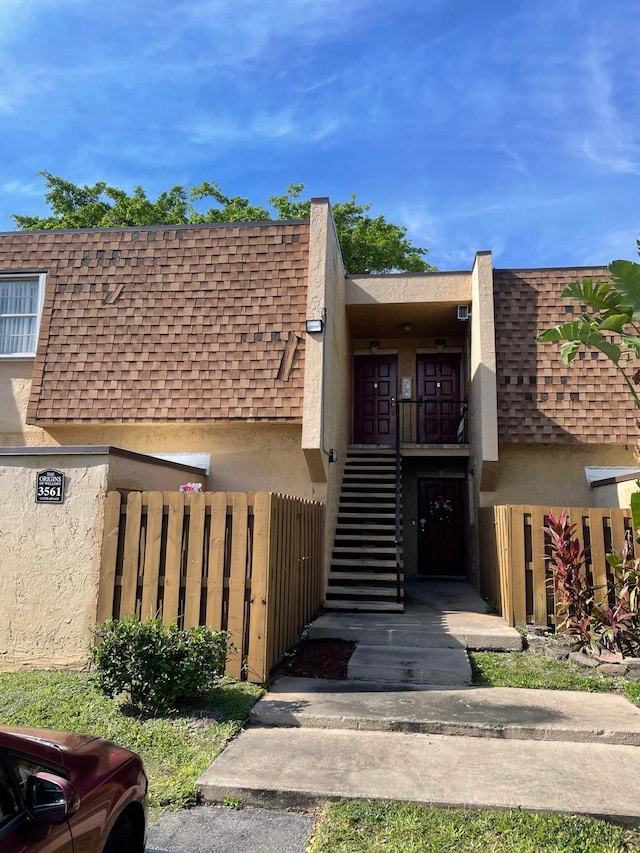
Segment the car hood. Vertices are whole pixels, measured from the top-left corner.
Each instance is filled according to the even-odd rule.
[[[99,739],[95,736],[81,735],[75,733],[55,731],[47,729],[2,726],[0,732],[14,736],[21,741],[27,740],[45,749],[58,748],[63,752],[69,751],[74,752],[87,747],[87,745]]]
[[[120,768],[132,762],[138,766],[139,758],[128,749],[118,746],[98,737],[46,730],[3,726],[0,730],[0,744],[11,749],[26,752],[37,757],[45,763],[62,767],[81,795],[104,781]]]

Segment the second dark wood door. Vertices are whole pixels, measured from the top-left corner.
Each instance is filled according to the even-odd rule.
[[[460,399],[460,356],[455,354],[430,354],[418,356],[417,365],[417,394],[419,402],[418,409],[418,443],[427,444],[439,444],[456,443],[461,414]]]

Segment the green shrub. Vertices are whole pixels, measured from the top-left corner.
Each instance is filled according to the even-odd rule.
[[[195,699],[214,687],[223,675],[229,648],[229,633],[225,631],[217,632],[203,626],[181,630],[174,624],[165,627],[160,619],[144,620],[133,618],[124,620],[108,620],[96,628],[95,637],[99,642],[90,651],[95,683],[110,698],[126,692],[133,707],[146,714],[159,714]]]

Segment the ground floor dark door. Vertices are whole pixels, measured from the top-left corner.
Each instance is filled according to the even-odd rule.
[[[441,444],[456,443],[461,414],[460,395],[460,355],[455,353],[448,354],[429,354],[419,355],[417,361],[417,395],[420,402],[418,406],[418,444]]]
[[[466,576],[465,558],[466,554],[466,544],[465,483],[464,479],[442,478],[419,478],[418,483],[418,574],[436,578],[462,578]]]
[[[357,444],[394,445],[395,441],[395,399],[397,392],[397,359],[395,355],[366,355],[354,357],[354,408],[353,441]]]

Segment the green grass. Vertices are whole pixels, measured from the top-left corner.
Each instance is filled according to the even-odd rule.
[[[561,661],[529,653],[511,652],[469,652],[473,676],[473,684],[477,686],[488,686],[581,691],[588,692],[607,692],[616,691],[624,693],[633,703],[640,706],[640,683],[627,680],[621,677],[613,678],[599,675],[570,661]]]
[[[598,853],[637,853],[640,849],[640,833],[601,821],[567,816],[533,814],[517,810],[503,811],[485,811],[441,810],[415,804],[365,801],[341,801],[328,803],[323,810],[315,835],[309,847],[309,853],[450,853]]]
[[[254,685],[229,683],[212,690],[197,708],[157,718],[141,718],[128,712],[118,701],[106,698],[93,685],[87,673],[39,671],[29,672],[0,673],[0,724],[30,727],[41,727],[97,735],[132,749],[142,756],[149,779],[149,804],[153,816],[161,811],[191,806],[197,802],[196,779],[231,738],[237,734],[262,690]]]

